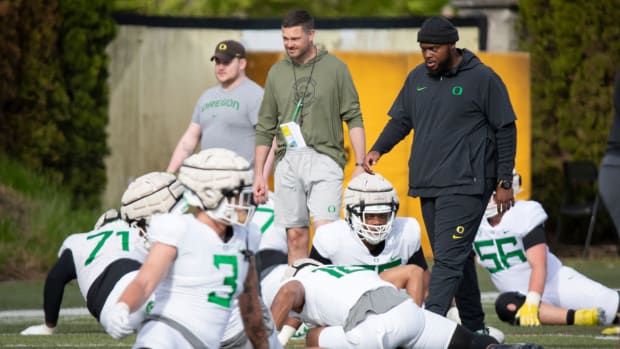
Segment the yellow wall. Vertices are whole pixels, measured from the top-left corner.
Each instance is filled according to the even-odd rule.
[[[367,53],[333,52],[348,65],[359,94],[362,111],[364,118],[368,150],[375,142],[388,119],[387,112],[400,89],[409,71],[422,62],[421,54],[403,53]],[[518,197],[524,199],[529,198],[531,193],[530,178],[530,149],[531,135],[529,54],[523,53],[477,53],[478,57],[501,77],[506,85],[518,118],[517,123],[518,138],[517,143],[516,168],[523,178],[523,191]],[[426,256],[432,255],[421,214],[419,199],[408,197],[408,160],[412,138],[411,134],[389,152],[382,157],[375,170],[391,181],[399,194],[401,202],[399,216],[408,216],[415,217],[424,229],[422,245]],[[255,81],[264,86],[266,75],[272,64],[282,58],[282,54],[266,53],[248,53],[248,75]],[[348,138],[345,137],[350,159],[345,168],[345,187],[354,167]]]

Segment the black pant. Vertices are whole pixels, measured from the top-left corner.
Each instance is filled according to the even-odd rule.
[[[484,328],[484,314],[481,302],[472,244],[478,229],[486,207],[495,185],[495,181],[489,181],[485,195],[449,195],[430,198],[421,198],[422,213],[434,256],[434,263],[432,269],[429,288],[429,294],[425,302],[425,308],[440,315],[445,316],[451,304],[453,298],[455,298],[463,326],[473,331]]]

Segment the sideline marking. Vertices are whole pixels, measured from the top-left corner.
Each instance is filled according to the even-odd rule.
[[[10,310],[6,311],[0,311],[0,318],[23,317],[38,317],[43,318],[44,314],[43,310]],[[59,311],[61,316],[72,316],[91,315],[86,308],[63,308]]]

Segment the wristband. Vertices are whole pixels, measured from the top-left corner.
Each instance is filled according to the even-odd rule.
[[[528,303],[538,305],[540,304],[541,296],[540,294],[534,291],[529,291],[526,297],[525,302]]]
[[[281,330],[278,335],[278,339],[280,343],[282,346],[286,345],[289,340],[295,333],[297,329],[289,325],[285,324]]]
[[[363,167],[363,163],[357,163],[356,161],[355,166],[358,167]]]

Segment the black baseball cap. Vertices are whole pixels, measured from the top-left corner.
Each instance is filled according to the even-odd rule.
[[[214,54],[210,60],[212,61],[216,59],[216,58],[225,63],[231,62],[234,58],[245,58],[245,50],[242,44],[236,41],[232,40],[226,40],[217,44]]]

